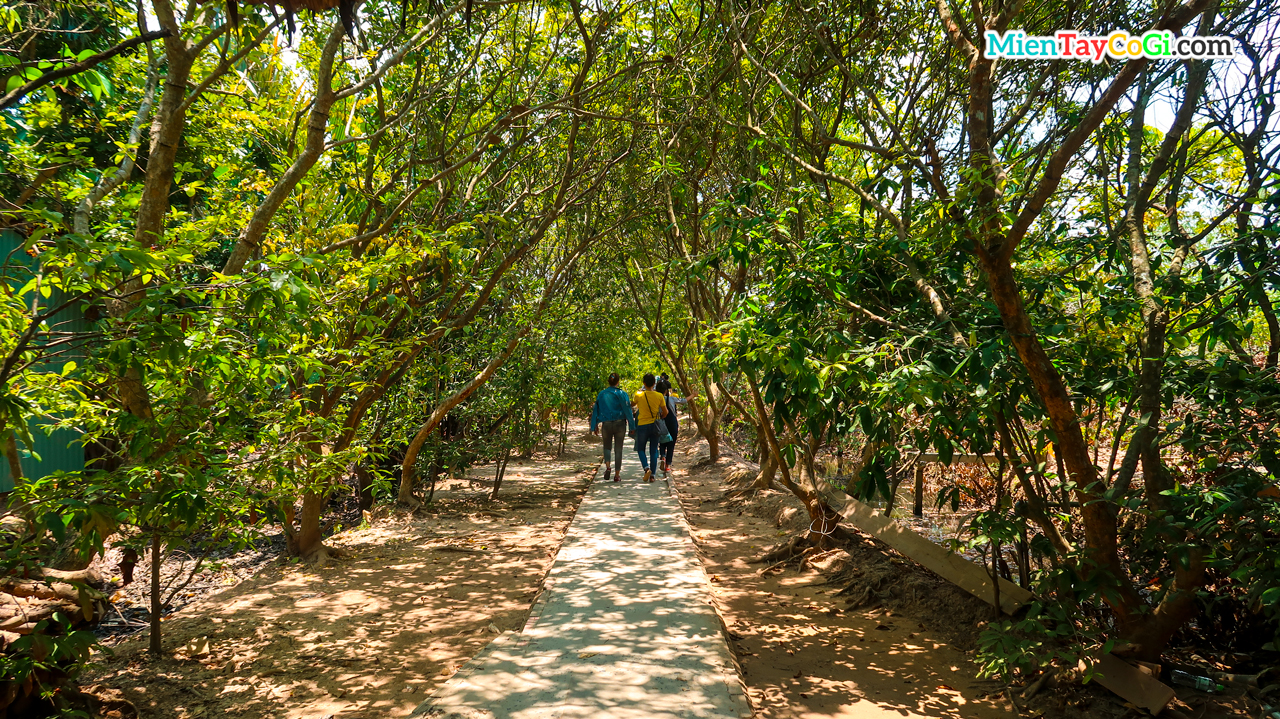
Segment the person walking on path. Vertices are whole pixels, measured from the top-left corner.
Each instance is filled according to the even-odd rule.
[[[637,426],[635,448],[639,455],[644,473],[643,481],[652,482],[654,473],[658,468],[658,457],[659,433],[657,422],[663,419],[667,412],[665,397],[654,390],[656,378],[650,373],[643,376],[644,388],[634,395],[632,402],[636,409],[636,420]],[[649,451],[646,456],[646,447]]]
[[[636,434],[636,420],[627,393],[618,387],[620,377],[616,372],[610,374],[608,378],[609,386],[599,392],[592,410],[590,421],[591,433],[599,435],[603,430],[603,457],[605,468],[603,481],[608,481],[612,472],[614,481],[620,481],[623,447],[625,434]]]
[[[661,461],[661,468],[664,476],[669,475],[672,465],[674,449],[679,430],[676,410],[675,399],[672,395],[672,386],[666,375],[661,375],[654,389],[663,395],[667,412],[663,420],[666,424],[671,441],[659,445],[659,457]]]

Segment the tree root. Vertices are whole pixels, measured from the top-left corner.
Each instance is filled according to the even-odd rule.
[[[855,580],[847,585],[843,588],[833,594],[832,596],[845,596],[849,595],[853,592],[858,585]]]
[[[758,571],[757,574],[762,576],[767,574],[776,569],[778,569],[791,562],[794,559],[789,557]]]
[[[821,550],[816,546],[812,548],[812,552],[808,551],[800,558],[801,566],[807,566],[812,567],[816,561],[832,554],[842,548],[838,547]]]
[[[759,490],[752,487],[737,487],[725,490],[722,497],[731,502],[739,503],[755,495]]]
[[[882,576],[860,584],[856,580],[838,592],[834,596],[854,595],[845,601],[850,608],[859,608],[870,603],[874,600],[878,603],[890,599],[893,595],[891,591],[880,591],[886,578]]]
[[[1028,700],[1032,698],[1047,684],[1052,680],[1056,673],[1051,667],[1043,672],[1041,676],[1024,690],[1021,695],[1021,699]]]
[[[795,562],[802,568],[808,563],[817,558],[828,554],[835,550],[821,550],[817,547],[811,546],[796,554],[794,554],[779,561],[757,572],[758,575],[765,575],[790,563]]]
[[[762,564],[767,563],[771,564],[789,560],[800,554],[812,548],[808,533],[806,532],[794,536],[787,540],[776,545],[759,557],[749,560],[752,563]]]
[[[314,569],[323,569],[331,560],[336,561],[349,558],[349,554],[343,550],[325,545],[323,545],[302,559],[312,565]]]
[[[1015,699],[1014,690],[1010,687],[1005,687],[1003,693],[1013,711],[1013,713],[1019,717],[1023,716],[1023,711]]]

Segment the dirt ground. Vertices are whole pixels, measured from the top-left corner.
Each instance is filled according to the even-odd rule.
[[[749,560],[807,527],[807,514],[791,494],[772,490],[744,496],[734,478],[755,469],[728,448],[716,463],[709,462],[707,444],[692,437],[681,437],[673,481],[713,587],[713,594],[757,717],[764,719],[805,719],[899,717],[1094,719],[1134,719],[1149,715],[1096,685],[1075,685],[1043,690],[1031,700],[1021,699],[1022,686],[1007,690],[1000,681],[979,679],[973,658],[977,637],[992,615],[991,607],[855,528],[853,542],[799,567],[793,564],[771,571]],[[1238,690],[1219,697],[1182,689],[1170,708],[1194,719],[1258,717],[1262,706]]]
[[[122,641],[80,684],[107,704],[106,716],[180,719],[227,716],[302,719],[405,716],[500,631],[521,628],[575,510],[595,470],[596,448],[582,438],[583,426],[558,460],[543,456],[529,462],[510,462],[498,499],[488,503],[486,486],[463,479],[447,481],[437,488],[434,513],[392,516],[333,536],[328,542],[350,555],[319,570],[279,559],[267,563],[254,577],[165,616],[166,659],[153,663],[146,657],[146,631]],[[492,466],[476,468],[473,476],[491,482]]]
[[[954,621],[938,622],[933,612],[914,611],[883,600],[894,596],[895,576],[908,574],[906,563],[871,547],[864,557],[837,550],[800,572],[793,567],[760,575],[765,566],[748,562],[778,541],[802,529],[807,522],[798,502],[779,492],[764,492],[744,501],[727,497],[726,476],[747,466],[730,456],[714,464],[707,461],[706,443],[685,441],[673,480],[712,584],[714,599],[724,619],[754,710],[763,719],[838,717],[961,717],[979,719],[1011,716],[997,682],[979,682],[964,649],[972,646],[974,632],[953,630],[977,622],[971,615],[987,606],[962,592],[958,598],[937,579],[910,582],[902,604],[916,603],[958,601],[951,611]],[[832,584],[822,570],[852,579],[857,574],[871,590],[869,599],[850,605],[838,593],[846,584]]]
[[[486,502],[493,467],[478,467],[467,479],[445,481],[437,490],[434,512],[391,516],[329,539],[351,556],[320,569],[290,563],[270,545],[235,559],[200,582],[208,585],[238,582],[212,594],[202,592],[165,619],[166,658],[156,663],[147,659],[145,631],[110,638],[115,652],[81,681],[104,705],[101,717],[348,719],[405,716],[501,631],[521,628],[598,461],[600,442],[577,425],[563,457],[511,463],[498,500]],[[806,527],[805,513],[790,494],[770,491],[747,496],[731,491],[733,474],[751,470],[730,448],[717,464],[708,462],[706,443],[682,436],[672,482],[688,519],[753,707],[761,719],[843,719],[880,717],[1102,719],[1139,717],[1139,712],[1097,686],[1048,690],[1015,708],[1000,682],[977,679],[972,656],[978,632],[991,617],[990,607],[866,535],[801,567],[790,565],[770,571],[748,560]],[[1197,719],[1257,716],[1245,700],[1181,692],[1176,708]],[[140,620],[127,610],[118,618],[136,626]]]

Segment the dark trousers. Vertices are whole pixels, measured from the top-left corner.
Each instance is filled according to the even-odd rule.
[[[675,442],[673,438],[673,441],[659,445],[659,456],[664,459],[668,467],[672,464]]]
[[[612,462],[615,476],[621,472],[624,441],[628,428],[628,423],[626,419],[617,420],[602,422],[600,426],[603,440],[603,459],[607,471]]]
[[[636,434],[635,448],[639,455],[643,470],[656,470],[658,466],[657,462],[658,452],[658,434],[655,422],[638,426]],[[646,447],[649,451],[646,456]]]

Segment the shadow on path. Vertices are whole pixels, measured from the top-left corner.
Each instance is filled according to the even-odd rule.
[[[145,658],[146,634],[122,642],[87,679],[133,703],[143,719],[200,719],[229,715],[245,719],[368,719],[406,716],[500,631],[522,627],[588,479],[582,475],[599,449],[576,438],[567,457],[512,465],[498,499],[488,502],[486,492],[469,489],[467,480],[452,480],[436,494],[435,513],[392,517],[365,529],[347,531],[330,540],[350,557],[318,569],[281,560],[265,567],[257,576],[166,618],[165,641],[168,657],[156,663]],[[491,476],[492,467],[481,467],[476,475]]]
[[[1015,716],[998,693],[999,682],[977,680],[973,661],[955,646],[939,621],[965,622],[971,614],[957,610],[954,617],[925,615],[878,606],[850,607],[822,573],[811,569],[760,573],[763,566],[748,561],[788,534],[769,521],[752,515],[748,504],[729,505],[725,500],[724,473],[733,466],[729,460],[716,464],[705,462],[706,443],[690,442],[681,464],[697,469],[676,473],[675,485],[707,573],[713,577],[712,594],[728,628],[756,715],[761,719],[1002,719]],[[874,559],[877,569],[908,577],[915,571],[905,560],[876,550],[849,558],[864,571]],[[938,591],[937,584],[920,584],[920,591]]]
[[[636,456],[628,453],[620,482],[596,482],[581,504],[549,574],[545,588],[522,634],[506,633],[414,712],[425,716],[505,719],[584,718],[713,719],[750,716],[717,616],[710,606],[707,578],[697,558],[677,505],[663,481],[643,485]]]

